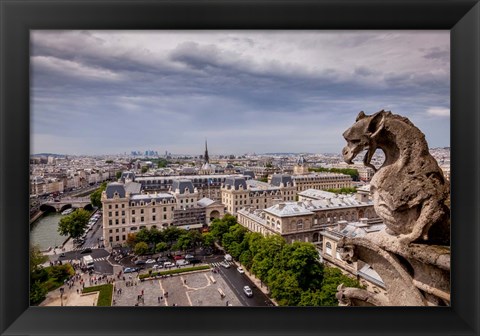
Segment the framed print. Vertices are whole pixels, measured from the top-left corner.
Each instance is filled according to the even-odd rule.
[[[399,334],[478,335],[478,191],[479,112],[480,6],[477,1],[387,1],[383,2],[275,1],[178,1],[40,1],[5,1],[1,2],[1,197],[0,328],[2,335],[69,334],[223,334]],[[443,271],[428,268],[431,277],[446,279],[433,289],[428,281],[414,283],[428,300],[412,297],[400,282],[387,304],[375,295],[365,300],[371,307],[354,307],[343,287],[335,285],[340,306],[317,306],[312,298],[303,294],[301,300],[276,293],[263,297],[260,288],[244,286],[239,295],[229,292],[228,285],[205,298],[188,291],[183,302],[175,291],[165,291],[167,273],[178,273],[183,286],[220,281],[214,271],[223,272],[237,261],[250,260],[232,248],[219,260],[198,260],[198,278],[179,273],[198,252],[195,246],[179,244],[180,238],[146,243],[136,238],[140,230],[179,225],[183,233],[208,231],[208,225],[192,228],[187,213],[207,223],[217,220],[225,213],[236,214],[238,222],[251,230],[266,221],[257,231],[267,236],[266,229],[286,233],[292,224],[275,214],[304,211],[295,222],[295,234],[282,234],[287,242],[320,242],[320,235],[298,233],[323,218],[312,210],[316,195],[305,191],[280,203],[265,199],[265,208],[274,209],[251,222],[254,212],[238,208],[215,188],[239,185],[260,195],[269,182],[288,189],[282,175],[264,176],[268,181],[254,183],[245,177],[230,177],[237,173],[234,158],[217,156],[236,150],[266,153],[283,150],[267,144],[286,137],[285,152],[310,152],[322,142],[322,129],[308,124],[330,125],[330,134],[348,142],[340,154],[350,163],[360,150],[356,146],[365,134],[372,138],[385,127],[392,130],[389,111],[371,115],[377,105],[402,115],[406,109],[423,108],[432,118],[419,121],[434,145],[451,147],[451,236],[440,229],[429,231],[433,247],[427,247],[427,234],[399,232],[408,243],[424,242],[413,254],[416,258],[433,258]],[[50,258],[49,273],[63,260],[71,259],[72,271],[84,276],[48,285],[61,294],[40,306],[32,305],[30,269],[33,259],[30,248],[31,193],[44,197],[42,208],[70,217],[70,207],[84,208],[89,225],[78,232],[66,226],[58,232],[75,237],[40,241]],[[78,176],[55,189],[48,189],[44,180],[31,184],[32,160],[44,160],[33,153],[100,154],[101,149],[129,157],[120,171],[111,171],[120,182],[110,183],[97,199],[67,198],[78,189],[94,191],[107,177]],[[392,278],[411,277],[424,266],[409,267],[404,252],[389,245],[378,252],[398,266]],[[155,157],[159,169],[161,157],[172,161],[172,168],[182,172],[181,178],[159,177],[153,180],[148,173],[152,163],[138,158]],[[361,247],[346,244],[351,240],[332,241],[336,249],[323,237],[322,249],[341,260],[361,252]],[[266,281],[273,293],[281,279],[296,287],[290,273],[270,274],[257,283],[262,289]],[[386,178],[376,181],[373,193],[383,191],[382,201],[394,194],[397,183],[385,186]],[[297,186],[308,169],[303,156],[292,167]],[[363,163],[378,171],[372,156],[381,140],[372,140]],[[324,85],[305,85],[317,81],[318,61],[329,52],[331,62],[322,64]],[[330,123],[328,119],[346,117],[342,109],[355,110],[347,126]],[[103,262],[122,254],[135,253],[129,264]],[[198,137],[202,138],[196,151],[167,139],[181,138],[186,146]],[[161,285],[154,296],[143,296],[152,278]],[[318,128],[318,145],[295,147],[308,135],[314,139]],[[244,278],[252,270],[237,264],[231,271]],[[226,114],[218,110],[235,111],[231,129],[225,126]],[[451,262],[439,250],[443,243],[452,247]],[[360,214],[342,213],[340,219],[353,218],[367,217],[368,208]],[[315,102],[333,112],[321,120]],[[390,213],[380,217],[391,232],[398,229],[388,221]],[[292,116],[306,124],[292,132]],[[356,139],[360,125],[369,121],[368,130]],[[437,125],[437,118],[450,115],[450,124]],[[330,41],[345,41],[334,51],[328,50]],[[416,133],[406,123],[402,128],[412,139]],[[389,87],[378,92],[374,102],[371,87]],[[312,88],[324,92],[321,97],[307,95]],[[372,60],[369,68],[361,66],[365,54]],[[130,271],[139,273],[138,282],[128,280]],[[69,159],[47,155],[46,160],[61,162]],[[99,278],[93,271],[101,267],[108,276]],[[161,122],[156,122],[150,110],[163,115]],[[233,128],[249,119],[240,133]],[[223,140],[215,134],[221,127],[226,136]],[[105,206],[100,213],[94,204],[99,201]],[[152,184],[171,183],[156,190]],[[132,62],[131,52],[143,62]],[[216,139],[222,148],[212,151]],[[388,156],[388,144],[379,145]],[[148,220],[142,215],[147,202]],[[414,80],[417,90],[405,84]],[[62,250],[67,242],[76,248]],[[152,131],[138,131],[149,124]],[[345,89],[353,99],[345,101]],[[271,167],[273,162],[266,160],[263,167]],[[420,60],[408,63],[413,54]],[[95,50],[92,40],[103,46]],[[200,118],[190,118],[196,110]],[[158,146],[159,140],[171,148]],[[437,173],[426,172],[427,179]],[[167,153],[156,153],[159,147]]]

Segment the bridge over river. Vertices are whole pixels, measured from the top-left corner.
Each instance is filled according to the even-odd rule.
[[[57,212],[61,212],[69,208],[76,208],[93,209],[90,199],[90,197],[70,197],[68,198],[63,198],[58,201],[47,201],[40,205],[39,209],[43,212],[53,211]]]

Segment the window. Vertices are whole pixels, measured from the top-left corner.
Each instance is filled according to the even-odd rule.
[[[142,215],[144,213],[144,209],[141,209],[140,212]]]
[[[122,218],[122,224],[125,224],[125,218]]]
[[[118,243],[119,239],[119,236],[116,236],[116,240]]]
[[[155,221],[156,220],[156,216],[152,216],[152,221]]]
[[[125,204],[122,204],[122,209],[125,208]]]
[[[118,227],[115,232],[118,233],[119,231]]]
[[[109,203],[108,209],[112,209],[112,205],[110,204]]]
[[[118,209],[118,204],[115,204],[115,208]]]
[[[119,224],[119,220],[117,218],[115,221],[116,226],[117,225]]]
[[[113,220],[109,219],[109,225],[112,225],[112,221]]]
[[[109,231],[110,235],[113,231],[111,228]]]
[[[123,217],[125,215],[125,211],[123,209],[121,214],[122,214]]]
[[[118,216],[118,211],[115,211],[115,216]]]
[[[124,228],[122,228],[122,232],[125,232],[126,229]]]
[[[109,238],[109,242],[113,242],[113,238],[111,235]]]
[[[108,212],[108,216],[111,217],[112,216],[112,212]]]
[[[132,223],[135,223],[135,217],[132,217]]]
[[[132,210],[132,215],[135,215],[135,210]]]
[[[330,242],[327,242],[325,246],[326,246],[326,252],[328,255],[332,255],[332,247]]]
[[[153,208],[152,211],[152,213],[155,213],[156,212],[156,208]]]
[[[144,217],[142,215],[140,221],[143,222],[144,222]]]
[[[167,219],[167,215],[165,213],[163,219],[166,220]]]
[[[165,207],[164,206],[163,211],[167,211],[167,208]]]

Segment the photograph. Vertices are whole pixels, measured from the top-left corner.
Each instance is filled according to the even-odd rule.
[[[236,1],[102,0],[23,1],[0,0],[0,335],[166,335],[171,336],[254,335],[258,336],[369,335],[479,335],[479,205],[480,101],[480,0],[381,1],[277,0]]]
[[[29,33],[30,146],[29,155],[29,204],[30,306],[47,307],[156,307],[161,311],[169,307],[289,307],[414,307],[451,307],[451,214],[450,185],[451,155],[451,33],[449,29],[435,30],[259,30],[99,30],[33,29]]]

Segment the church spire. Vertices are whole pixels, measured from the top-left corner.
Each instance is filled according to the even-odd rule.
[[[204,159],[205,163],[209,163],[209,158],[207,145],[207,141],[205,138],[205,150]]]

